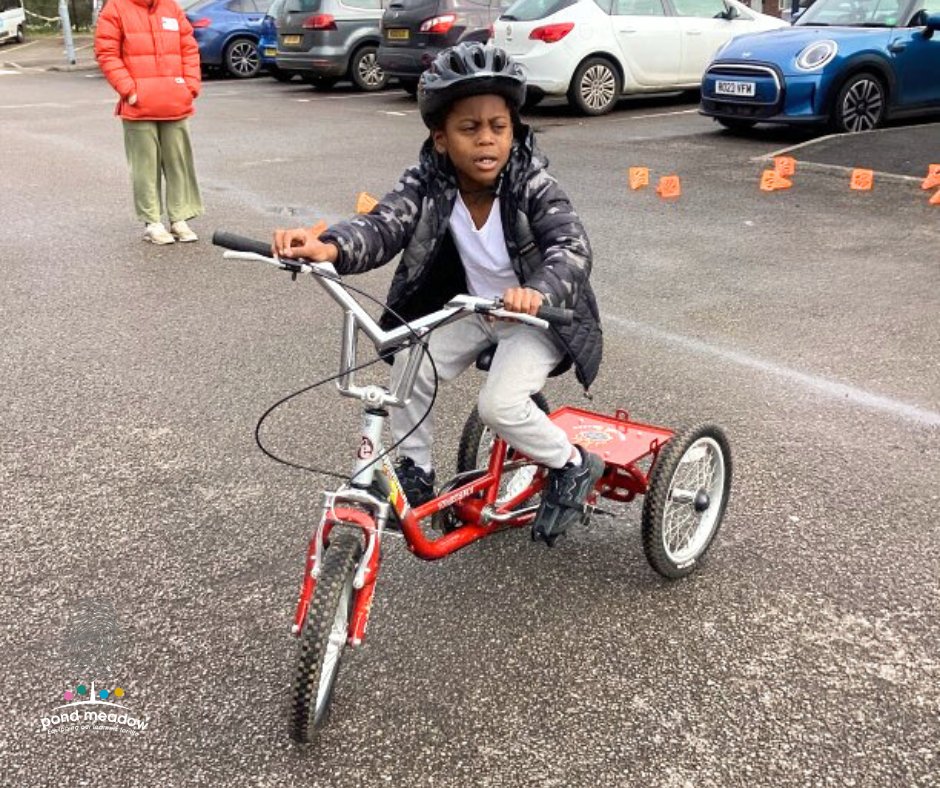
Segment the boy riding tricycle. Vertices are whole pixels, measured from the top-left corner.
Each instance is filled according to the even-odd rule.
[[[624,410],[610,417],[566,406],[550,413],[540,392],[549,376],[572,368],[586,389],[598,372],[602,344],[599,314],[590,284],[591,250],[584,228],[517,113],[525,97],[525,78],[519,66],[497,47],[466,43],[442,52],[421,78],[418,103],[429,134],[418,165],[406,171],[395,188],[366,215],[320,230],[278,230],[272,246],[217,233],[218,244],[293,272],[311,274],[345,312],[339,390],[363,403],[362,428],[350,481],[327,495],[323,513],[311,540],[293,628],[300,645],[291,716],[291,736],[305,742],[325,718],[343,648],[362,643],[371,607],[385,533],[399,529],[412,553],[435,560],[498,530],[520,526],[548,545],[591,516],[598,496],[624,502],[646,494],[642,526],[644,549],[654,569],[671,578],[690,573],[717,532],[730,491],[731,458],[723,432],[709,425],[677,436],[671,430],[631,421]],[[456,477],[438,486],[431,455],[433,402],[438,379],[450,380],[475,363],[488,370],[475,410],[464,429]],[[360,273],[386,263],[403,252],[380,323],[362,309],[338,274]],[[358,385],[355,378],[358,334],[364,333],[382,356],[394,360],[390,386]],[[386,450],[382,432],[390,419],[393,442]]]

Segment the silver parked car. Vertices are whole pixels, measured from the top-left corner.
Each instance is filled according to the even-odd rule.
[[[277,39],[276,64],[280,71],[299,73],[308,83],[327,89],[344,77],[350,79],[358,88],[368,91],[378,90],[385,87],[388,77],[378,65],[376,55],[381,40],[380,23],[382,12],[381,0],[286,0],[277,15]]]

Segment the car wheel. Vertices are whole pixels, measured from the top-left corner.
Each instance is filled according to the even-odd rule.
[[[16,43],[24,43],[26,40],[26,36],[24,27],[22,25],[18,27],[16,35]]]
[[[400,79],[399,82],[401,88],[411,97],[416,97],[418,89],[418,80]]]
[[[601,58],[589,58],[576,70],[568,92],[568,101],[584,114],[594,116],[607,113],[613,108],[620,96],[621,90],[621,80],[616,70],[608,60]]]
[[[383,89],[388,81],[388,75],[377,63],[377,46],[364,46],[354,54],[350,68],[350,76],[355,86],[364,91],[375,91]]]
[[[751,120],[731,118],[716,118],[716,121],[727,130],[738,133],[747,131],[753,128],[756,124],[756,122]]]
[[[880,78],[871,73],[863,72],[850,77],[839,91],[831,111],[830,124],[832,130],[838,133],[857,132],[872,130],[881,125],[885,117],[886,99],[886,90]]]
[[[256,41],[246,38],[238,38],[227,45],[223,59],[225,71],[230,75],[236,78],[250,78],[255,76],[259,73],[261,66],[260,57]]]

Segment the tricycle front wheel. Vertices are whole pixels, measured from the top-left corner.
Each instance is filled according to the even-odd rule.
[[[672,579],[684,577],[693,571],[705,554],[719,529],[730,493],[732,465],[728,441],[722,430],[716,426],[704,425],[678,434],[669,441],[660,453],[653,468],[642,514],[642,537],[645,554],[652,568],[665,577]]]
[[[362,551],[361,539],[357,533],[349,532],[337,533],[335,529],[323,554],[323,564],[301,635],[297,666],[292,692],[290,734],[293,739],[302,743],[310,742],[316,730],[327,720],[334,685],[347,639],[353,604],[354,591],[353,582]]]

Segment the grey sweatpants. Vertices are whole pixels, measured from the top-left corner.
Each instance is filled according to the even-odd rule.
[[[438,329],[431,334],[428,344],[441,381],[450,381],[474,363],[479,352],[498,341],[498,348],[478,398],[478,409],[482,421],[516,449],[537,462],[551,468],[560,468],[571,458],[572,446],[565,432],[554,424],[530,399],[530,395],[541,390],[549,374],[561,360],[562,354],[553,343],[547,331],[521,324],[502,321],[488,322],[482,316],[474,315]],[[434,391],[434,378],[431,365],[425,354],[410,402],[403,408],[391,408],[392,437],[397,441],[411,429],[428,409]],[[433,430],[433,413],[398,447],[399,453],[412,459],[418,466],[431,467],[431,449]],[[397,354],[392,372],[393,387],[404,371],[406,354]]]

